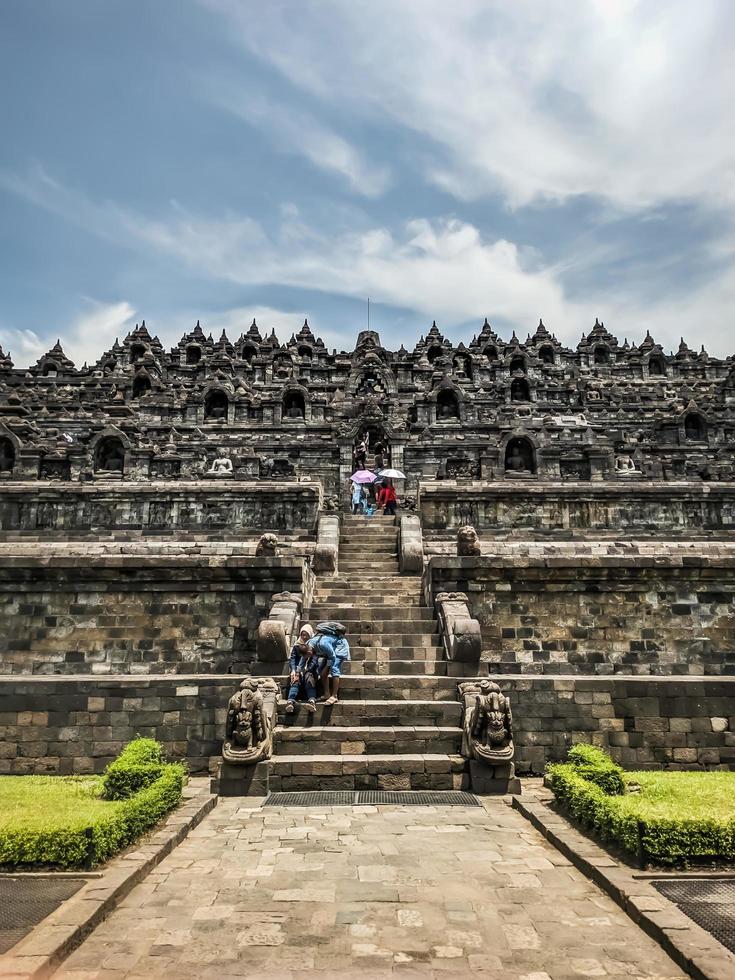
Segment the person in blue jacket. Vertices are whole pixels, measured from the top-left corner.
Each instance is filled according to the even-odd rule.
[[[333,705],[338,702],[338,693],[343,664],[350,661],[350,651],[349,644],[345,636],[345,627],[339,623],[326,622],[318,624],[316,634],[308,641],[308,645],[318,656],[323,664],[321,670],[322,678],[329,693],[326,704]]]

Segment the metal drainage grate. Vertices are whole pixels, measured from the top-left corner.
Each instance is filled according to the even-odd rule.
[[[269,794],[263,806],[345,806],[370,804],[397,805],[466,806],[477,806],[481,804],[473,794],[459,791],[387,791],[368,790],[358,791],[275,792]]]
[[[7,952],[47,916],[78,891],[86,881],[82,878],[53,878],[44,877],[6,877],[0,878],[0,954]]]
[[[730,951],[735,952],[735,879],[700,879],[671,879],[652,881],[653,884],[662,895],[677,905],[683,913],[707,931]]]
[[[264,802],[263,806],[330,806],[353,805],[357,794],[352,791],[343,791],[321,792],[280,792],[270,793]]]

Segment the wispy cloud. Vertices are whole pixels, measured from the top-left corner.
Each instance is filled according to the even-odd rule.
[[[275,101],[252,91],[252,87],[239,87],[235,82],[220,82],[216,85],[209,83],[213,100],[220,106],[268,136],[279,152],[304,157],[318,169],[342,178],[352,190],[365,197],[376,197],[384,193],[390,185],[392,178],[388,167],[372,164],[361,150],[310,113]]]
[[[57,330],[52,339],[52,333],[41,339],[33,330],[0,329],[0,343],[13,351],[15,363],[21,367],[33,363],[49,350],[58,338],[66,354],[79,368],[84,363],[93,364],[116,337],[125,335],[134,325],[135,309],[126,301],[107,304],[86,298],[84,302],[86,308]]]
[[[13,328],[0,328],[0,343],[6,351],[11,350],[16,366],[24,367],[35,363],[58,339],[68,357],[79,367],[84,363],[93,364],[112,343],[116,336],[125,335],[134,325],[135,309],[125,301],[114,303],[103,303],[84,297],[84,309],[58,330],[51,340],[51,334],[42,337],[32,330]]]
[[[244,47],[325,105],[347,106],[366,117],[387,119],[434,142],[436,153],[416,159],[426,177],[463,200],[499,191],[515,206],[541,198],[562,199],[581,194],[601,196],[624,208],[642,208],[663,200],[694,197],[713,202],[735,203],[735,143],[732,137],[730,104],[735,86],[735,63],[730,54],[735,8],[725,0],[676,0],[655,4],[625,0],[570,4],[565,0],[519,0],[511,5],[503,0],[402,0],[371,0],[370,4],[323,0],[264,5],[256,15],[237,0],[201,0],[227,17]]]
[[[249,216],[226,216],[215,220],[199,217],[175,203],[164,216],[151,220],[111,203],[96,204],[50,180],[31,177],[13,182],[17,192],[60,214],[70,209],[69,221],[85,215],[87,230],[180,263],[183,272],[248,287],[277,285],[354,298],[370,296],[378,303],[407,310],[451,326],[491,316],[524,331],[533,328],[540,315],[564,342],[574,346],[598,314],[615,333],[640,339],[649,327],[663,344],[674,345],[682,334],[700,339],[716,353],[729,353],[722,327],[735,299],[735,270],[727,264],[700,288],[653,297],[620,284],[571,296],[563,284],[563,270],[584,260],[579,255],[547,265],[537,253],[507,239],[489,239],[473,224],[450,217],[432,220],[418,218],[395,228],[368,224],[358,232],[346,229],[330,234],[309,227],[294,208],[285,209],[272,232]],[[133,312],[126,303],[96,311],[71,334],[83,346],[82,337],[95,332],[101,319],[125,322]],[[612,259],[611,249],[602,251],[603,262]],[[295,329],[296,317],[289,321],[288,333]],[[721,249],[732,247],[728,237]]]
[[[5,353],[11,355],[16,366],[24,367],[36,362],[49,348],[49,344],[31,329],[21,329],[9,327],[0,327],[0,344],[3,348]]]

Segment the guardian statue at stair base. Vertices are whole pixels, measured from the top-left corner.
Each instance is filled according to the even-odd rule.
[[[277,688],[274,681],[268,678],[262,680],[247,676],[240,685],[240,689],[231,697],[228,705],[225,736],[222,749],[223,760],[231,765],[250,766],[270,757],[272,750],[275,703]]]
[[[462,753],[469,761],[471,789],[477,793],[520,793],[520,782],[515,775],[513,734],[510,701],[501,691],[497,684],[487,679],[459,684],[459,693],[463,703],[463,726]]]

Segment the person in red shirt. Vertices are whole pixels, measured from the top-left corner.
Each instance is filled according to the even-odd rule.
[[[383,509],[384,515],[395,515],[397,503],[397,499],[395,491],[392,485],[389,483],[378,491],[378,503]]]

